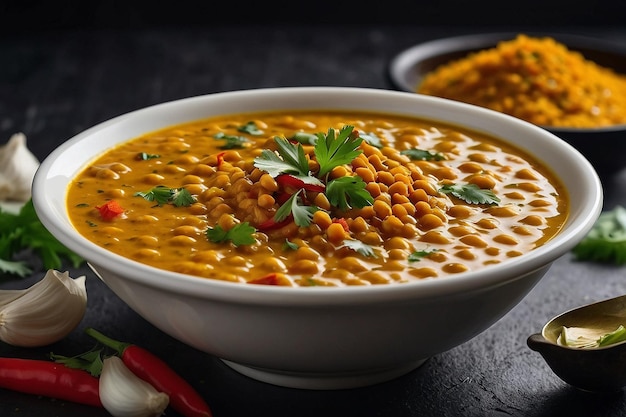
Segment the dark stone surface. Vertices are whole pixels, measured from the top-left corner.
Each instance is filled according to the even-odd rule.
[[[430,39],[485,30],[479,27],[400,25],[208,25],[185,28],[163,28],[37,31],[30,33],[9,33],[0,37],[0,144],[16,132],[25,132],[29,146],[41,160],[62,142],[93,125],[123,113],[165,101],[221,91],[280,86],[310,86],[317,85],[391,88],[386,77],[387,64],[394,54],[411,45]],[[261,415],[281,417],[333,416],[598,416],[609,417],[626,415],[626,397],[623,392],[606,395],[586,393],[572,388],[553,375],[538,353],[527,348],[526,339],[555,315],[576,306],[626,293],[625,268],[574,262],[568,254],[557,261],[545,277],[509,314],[471,341],[428,360],[422,367],[393,381],[361,389],[334,391],[310,391],[282,388],[257,382],[235,373],[218,359],[189,348],[153,327],[126,306],[87,269],[67,268],[72,276],[87,275],[88,310],[81,325],[69,337],[51,346],[33,349],[16,348],[0,343],[0,355],[45,359],[50,351],[69,356],[89,349],[93,343],[81,330],[90,325],[115,338],[140,344],[165,359],[202,393],[218,417]],[[107,416],[105,410],[0,389],[0,415],[4,417]],[[626,178],[617,176],[606,181],[606,207],[626,203]],[[626,42],[626,30],[619,26],[560,28],[569,32],[591,34]],[[38,271],[28,278],[0,281],[0,288],[25,288],[41,278],[43,271]],[[508,27],[504,29],[524,31],[524,27]],[[176,417],[176,412],[168,411],[167,416]]]

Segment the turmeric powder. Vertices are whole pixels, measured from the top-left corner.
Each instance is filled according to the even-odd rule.
[[[486,107],[545,127],[567,127],[592,128],[626,123],[626,76],[588,60],[580,53],[569,49],[551,37],[536,38],[520,34],[515,39],[501,42],[495,47],[472,53],[463,58],[438,67],[427,75],[416,89],[418,93],[433,95]]]

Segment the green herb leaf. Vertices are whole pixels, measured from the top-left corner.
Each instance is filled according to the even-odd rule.
[[[366,244],[360,240],[354,239],[345,239],[342,243],[342,247],[346,247],[350,249],[355,251],[360,254],[367,257],[372,257],[376,258],[377,257],[373,246]]]
[[[222,149],[239,149],[244,148],[246,144],[250,142],[248,139],[242,136],[227,135],[222,132],[218,133],[214,135],[215,140],[216,139],[225,141],[224,145],[223,145],[218,148]]]
[[[623,325],[619,325],[617,329],[612,332],[607,334],[600,337],[598,341],[598,347],[601,347],[626,341],[626,329]]]
[[[220,243],[228,241],[232,242],[236,246],[255,244],[256,240],[254,236],[256,229],[247,222],[237,224],[228,230],[224,230],[220,225],[215,225],[213,228],[209,227],[206,232],[207,237],[211,242]]]
[[[56,362],[64,365],[70,368],[84,370],[88,372],[93,376],[97,377],[101,374],[103,362],[102,357],[102,349],[93,349],[84,353],[71,357],[59,355],[50,352],[50,358]]]
[[[297,132],[290,138],[294,141],[307,145],[315,145],[318,139],[318,135],[309,133],[301,132]]]
[[[382,139],[377,136],[373,133],[367,133],[369,134],[361,133],[360,132],[359,137],[363,139],[364,142],[377,148],[382,148],[383,146]]]
[[[259,129],[259,128],[254,121],[250,121],[244,125],[238,127],[237,130],[254,136],[259,136],[263,134],[263,130]]]
[[[450,194],[471,204],[481,204],[496,205],[501,201],[491,190],[479,188],[476,184],[447,184],[439,189],[439,191],[446,194]]]
[[[160,185],[144,192],[137,192],[133,195],[141,197],[148,201],[155,201],[159,207],[165,204],[171,203],[177,207],[185,206],[189,206],[198,200],[188,192],[184,187],[179,188],[172,188]]]
[[[410,262],[419,262],[422,258],[426,257],[432,253],[438,251],[435,249],[431,250],[425,250],[415,251],[410,254],[408,258],[409,263]]]
[[[21,207],[17,214],[5,211],[0,208],[0,271],[20,276],[24,276],[32,271],[24,262],[16,262],[12,260],[15,255],[24,250],[31,250],[41,258],[43,269],[61,269],[64,259],[70,261],[74,267],[78,267],[84,262],[82,258],[64,246],[47,230],[38,218],[31,199]]]
[[[305,227],[310,225],[314,213],[320,209],[315,206],[302,205],[299,195],[303,191],[300,190],[292,195],[290,197],[276,212],[274,218],[275,222],[280,222],[289,216],[290,214],[293,215],[295,224],[301,227]]]
[[[621,265],[626,264],[626,209],[621,206],[617,206],[611,210],[601,213],[590,232],[573,248],[573,252],[577,260],[582,260]]]
[[[412,148],[414,149],[402,150],[400,153],[407,156],[413,160],[424,160],[429,161],[433,160],[438,161],[446,159],[444,155],[437,152],[433,152],[416,148]]]
[[[370,193],[366,189],[366,184],[360,176],[347,176],[334,179],[329,182],[326,187],[326,195],[330,203],[334,206],[338,207],[343,210],[353,207],[361,208],[372,205],[374,200]]]
[[[296,243],[292,242],[287,239],[285,239],[285,244],[284,242],[283,248],[289,250],[297,250],[299,247]]]
[[[143,152],[142,152],[138,154],[136,158],[139,160],[147,160],[160,158],[161,156],[157,154],[150,154]]]
[[[357,134],[353,134],[353,126],[345,125],[336,137],[334,128],[330,128],[325,137],[322,133],[318,134],[318,139],[315,146],[315,155],[319,164],[319,170],[318,177],[323,177],[333,169],[338,166],[350,163],[363,152],[357,149],[363,140]]]

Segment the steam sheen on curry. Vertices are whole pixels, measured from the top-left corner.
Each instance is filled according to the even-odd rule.
[[[497,138],[455,126],[397,115],[341,111],[294,111],[231,115],[202,120],[149,133],[114,147],[90,163],[69,185],[67,204],[74,227],[89,240],[124,257],[159,268],[200,277],[243,283],[290,286],[335,286],[389,284],[442,277],[483,268],[515,258],[547,242],[562,228],[568,214],[567,197],[558,179],[537,160]]]

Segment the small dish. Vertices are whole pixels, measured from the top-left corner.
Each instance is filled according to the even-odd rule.
[[[587,329],[590,333],[608,334],[626,322],[626,297],[624,295],[570,310],[555,317],[544,326],[541,333],[531,335],[526,342],[532,350],[539,352],[556,375],[568,384],[585,391],[600,392],[612,392],[621,390],[626,384],[626,342],[611,344],[601,347],[586,348],[565,346],[557,342],[563,328],[572,328]]]
[[[477,34],[437,39],[418,44],[399,53],[391,60],[388,69],[388,78],[395,89],[410,92],[416,92],[417,87],[425,75],[441,65],[466,56],[470,53],[493,48],[501,41],[512,40],[519,34],[514,32]],[[576,128],[541,126],[572,145],[590,161],[603,180],[624,168],[625,164],[623,156],[626,152],[626,124],[594,128]],[[534,37],[551,37],[571,50],[579,52],[586,58],[604,67],[611,68],[619,73],[626,73],[626,47],[603,39],[570,34],[536,33],[530,32],[525,34]]]

